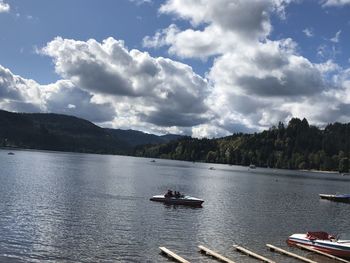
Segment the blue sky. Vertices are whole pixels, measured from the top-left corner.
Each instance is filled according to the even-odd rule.
[[[66,113],[86,118],[102,126],[137,129],[161,134],[170,132],[187,134],[199,137],[217,137],[240,131],[247,132],[263,130],[280,121],[286,122],[292,117],[305,117],[313,124],[321,126],[334,121],[349,122],[350,104],[350,0],[247,0],[203,0],[199,1],[179,0],[158,1],[126,0],[73,0],[48,1],[44,0],[0,0],[0,108],[15,111]]]

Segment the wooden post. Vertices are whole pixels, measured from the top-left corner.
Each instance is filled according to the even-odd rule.
[[[337,257],[333,255],[320,251],[317,250],[307,246],[300,244],[296,244],[297,247],[313,252],[330,258],[344,263],[350,263],[350,261],[346,260],[342,258]]]
[[[251,251],[247,249],[237,245],[233,245],[233,246],[236,250],[246,254],[249,256],[253,257],[267,263],[275,263],[275,261],[273,261],[262,256]]]
[[[287,251],[272,245],[268,244],[265,245],[270,248],[271,251],[276,251],[278,252],[286,255],[300,260],[305,262],[312,263],[317,263],[317,262],[306,258],[293,253]]]
[[[235,262],[215,252],[205,247],[200,245],[200,246],[197,247],[200,249],[200,252],[204,252],[204,253],[213,257],[216,258],[216,259],[226,263],[235,263]]]
[[[159,248],[163,254],[164,254],[169,257],[170,257],[175,260],[181,263],[190,263],[190,262],[184,259],[168,249],[164,247],[159,247]]]

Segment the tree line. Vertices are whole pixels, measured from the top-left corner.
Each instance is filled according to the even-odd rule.
[[[323,129],[310,125],[306,119],[301,120],[297,118],[292,118],[286,127],[281,121],[278,125],[260,133],[248,134],[238,133],[227,137],[210,139],[205,138],[201,139],[185,137],[176,141],[172,141],[168,143],[156,145],[147,145],[136,147],[133,155],[154,158],[161,158],[192,161],[199,161],[213,163],[218,163],[247,166],[253,164],[260,167],[264,167],[288,169],[310,169],[345,172],[349,172],[350,127],[350,123],[346,124],[336,123],[328,125]]]

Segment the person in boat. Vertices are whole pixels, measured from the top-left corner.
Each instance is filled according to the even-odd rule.
[[[169,189],[165,195],[164,195],[166,198],[170,198],[174,196],[172,190]]]
[[[180,192],[179,191],[175,191],[175,198],[180,198],[181,196]]]

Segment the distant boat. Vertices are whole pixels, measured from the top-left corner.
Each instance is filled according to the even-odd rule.
[[[215,170],[215,168],[214,167],[210,167],[209,170]]]
[[[195,206],[200,207],[204,201],[204,200],[197,198],[189,196],[171,197],[167,197],[164,195],[156,195],[150,198],[151,201],[160,202],[165,203],[163,204],[176,205]]]
[[[8,155],[16,155],[12,152],[8,152]]]
[[[249,167],[251,169],[256,169],[256,166],[254,164],[250,164]]]
[[[335,256],[349,258],[350,256],[350,240],[338,240],[335,236],[331,235],[326,232],[308,232],[305,234],[294,234],[290,236],[287,241],[288,244],[294,246],[292,245],[300,244],[311,247],[316,250],[324,252]]]
[[[151,160],[150,162],[157,162],[155,160]]]
[[[325,199],[333,201],[338,202],[350,203],[350,194],[334,194],[336,195],[328,194],[319,194],[319,195],[321,199]]]

